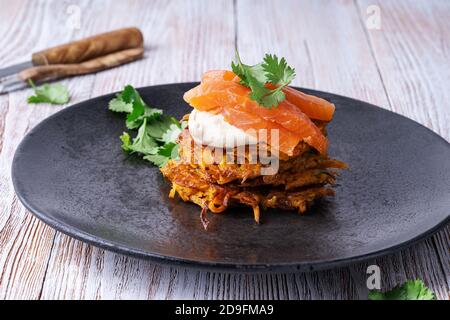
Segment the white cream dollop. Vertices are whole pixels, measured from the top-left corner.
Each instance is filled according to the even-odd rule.
[[[222,115],[218,114],[212,114],[208,112],[200,111],[194,109],[189,116],[188,127],[191,135],[196,143],[218,148],[231,148],[244,145],[253,145],[258,143],[257,138],[234,126],[225,121]]]

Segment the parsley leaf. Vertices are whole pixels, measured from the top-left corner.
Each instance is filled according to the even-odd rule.
[[[416,279],[418,280],[409,280],[405,282],[402,286],[398,286],[391,290],[384,293],[377,291],[373,290],[369,292],[369,299],[372,300],[431,300],[435,299],[434,293],[428,288],[427,288],[422,280]]]
[[[237,51],[236,54],[236,62],[233,61],[231,65],[233,71],[241,80],[241,84],[251,88],[250,98],[267,108],[277,107],[285,98],[285,94],[281,91],[295,78],[295,69],[287,65],[286,61],[283,57],[280,61],[276,55],[266,54],[261,63],[251,66],[243,64]],[[266,84],[271,84],[277,87],[274,89],[269,89]]]
[[[70,96],[67,87],[59,83],[53,84],[45,84],[41,86],[37,87],[34,85],[33,81],[29,80],[29,83],[32,87],[34,89],[35,95],[27,98],[28,103],[47,103],[59,105],[65,104],[70,101]]]
[[[109,110],[117,112],[123,112],[127,113],[126,122],[127,129],[138,129],[136,137],[132,140],[129,133],[125,132],[119,137],[122,142],[122,149],[127,152],[140,154],[145,159],[160,167],[165,165],[170,159],[174,159],[178,157],[178,147],[175,142],[182,130],[186,124],[181,124],[173,117],[162,115],[162,110],[150,107],[142,99],[137,90],[130,85],[127,85],[122,92],[118,93],[109,103]]]

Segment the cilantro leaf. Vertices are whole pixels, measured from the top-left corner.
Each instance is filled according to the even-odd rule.
[[[233,73],[237,75],[241,80],[240,79],[241,84],[248,86],[249,86],[248,81],[246,75],[246,70],[247,70],[249,66],[244,65],[241,60],[238,52],[236,49],[235,56],[235,60],[237,61],[231,61],[231,66]]]
[[[267,94],[261,98],[261,104],[267,108],[278,107],[279,103],[285,100],[285,95],[281,89],[274,89],[268,94]]]
[[[177,159],[178,157],[178,145],[174,143],[167,143],[160,147],[159,149],[157,153],[158,154],[144,156],[144,159],[149,161],[158,166],[161,167],[165,166],[170,159]]]
[[[266,79],[263,69],[261,64],[251,66],[243,64],[240,59],[239,55],[236,51],[236,63],[232,62],[232,68],[234,73],[241,79],[240,83],[250,88],[251,89],[250,98],[258,103],[271,108],[272,105],[267,105],[264,100],[265,97],[270,94],[270,90],[265,87]]]
[[[149,127],[149,134],[154,138],[160,141],[166,141],[162,138],[171,127],[172,126],[176,126],[180,129],[180,125],[179,123],[175,118],[168,116],[162,116],[158,119],[156,119],[150,122]]]
[[[233,71],[241,80],[241,84],[246,86],[251,89],[250,98],[266,108],[277,107],[285,98],[285,94],[281,91],[295,78],[295,69],[288,66],[286,61],[283,57],[280,61],[276,55],[266,54],[262,63],[251,66],[243,64],[237,51],[236,54],[236,62],[233,61],[231,65]],[[272,89],[268,89],[267,84],[271,84],[277,88]]]
[[[287,65],[285,58],[283,58],[279,61],[277,55],[266,54],[263,60],[262,68],[265,72],[268,81],[274,85],[278,85],[285,86],[293,80],[295,76],[295,69]]]
[[[33,81],[29,80],[29,84],[31,85],[34,90],[35,95],[27,98],[28,103],[47,103],[59,105],[65,104],[70,101],[70,96],[67,87],[59,83],[53,84],[45,84],[41,86],[37,87],[34,85]]]
[[[403,285],[395,287],[391,290],[384,293],[377,291],[373,290],[369,292],[369,299],[372,300],[431,300],[435,299],[434,293],[428,288],[427,288],[422,280],[417,279],[415,280],[410,280],[406,281]]]
[[[109,102],[109,110],[117,112],[124,112],[128,113],[126,121],[126,125],[128,129],[135,129],[140,127],[144,119],[150,120],[158,118],[162,114],[162,110],[155,108],[150,107],[144,102],[139,93],[133,86],[127,85],[122,92],[118,93],[114,99]]]
[[[124,151],[131,152],[130,146],[131,144],[131,140],[130,135],[126,132],[122,132],[124,133],[120,136],[120,140],[122,141],[122,146],[121,146]]]
[[[175,143],[177,139],[181,132],[181,129],[179,124],[171,124],[170,126],[164,134],[162,135],[161,140],[167,144],[168,143]]]
[[[165,156],[157,154],[153,155],[147,155],[142,158],[149,161],[160,168],[166,165],[169,160],[169,158]]]
[[[126,103],[123,99],[122,93],[118,93],[116,96],[116,98],[112,99],[109,103],[109,110],[116,112],[122,112],[131,113],[133,110],[133,105],[130,103]]]
[[[149,107],[142,99],[137,91],[132,86],[127,85],[122,92],[118,93],[109,103],[109,110],[117,112],[127,112],[126,125],[128,129],[138,129],[136,137],[132,140],[129,133],[125,132],[119,137],[122,142],[122,149],[127,152],[140,154],[145,159],[160,167],[164,166],[170,159],[178,158],[178,146],[175,142],[182,130],[186,127],[187,123],[180,124],[175,118],[168,116],[162,115],[162,110]]]
[[[135,107],[136,103],[133,103],[133,112],[129,114],[126,120],[126,124],[127,128],[131,129],[135,129],[139,127],[142,123],[144,119],[150,120],[157,119],[159,118],[162,113],[162,111],[158,109],[152,108],[149,107],[145,105],[141,108],[141,105],[138,104],[138,107]]]
[[[257,64],[252,66],[243,64],[241,60],[238,52],[236,50],[236,62],[232,61],[231,67],[233,72],[241,79],[240,83],[248,87],[260,85],[264,86],[267,80],[263,69],[262,64]]]
[[[159,149],[158,153],[159,155],[163,155],[167,157],[173,158],[177,158],[178,156],[178,146],[176,143],[170,142],[165,144]]]
[[[122,147],[125,151],[133,153],[136,152],[146,155],[147,154],[155,154],[158,150],[158,145],[154,139],[148,134],[147,119],[144,119],[142,124],[139,128],[137,136],[134,138],[132,143],[130,143],[130,139],[128,134],[124,133],[121,137],[123,143]]]

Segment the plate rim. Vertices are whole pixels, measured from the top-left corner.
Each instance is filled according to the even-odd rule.
[[[332,260],[321,260],[287,263],[256,264],[252,263],[239,264],[235,263],[200,261],[153,253],[135,248],[91,234],[45,214],[33,208],[21,194],[16,175],[17,160],[26,141],[42,126],[56,117],[70,110],[88,102],[95,102],[115,95],[118,91],[78,102],[64,108],[44,119],[31,129],[22,139],[15,151],[11,167],[11,178],[15,194],[25,208],[40,220],[57,231],[88,244],[118,253],[148,260],[159,264],[180,266],[189,268],[215,270],[231,272],[304,272],[331,269],[369,260],[390,254],[409,247],[433,235],[450,222],[450,208],[447,217],[427,230],[406,241],[368,253],[339,258]],[[414,120],[390,110],[385,109],[367,102],[342,95],[324,91],[294,86],[294,88],[313,93],[322,93],[364,104],[373,108],[399,116],[424,128],[450,147],[450,143],[434,131]],[[140,87],[136,88],[138,91],[152,88],[182,85],[196,85],[200,82],[178,82]]]

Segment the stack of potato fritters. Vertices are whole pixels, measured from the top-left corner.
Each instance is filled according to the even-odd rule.
[[[346,168],[346,164],[340,161],[332,159],[325,155],[321,155],[305,143],[300,143],[291,157],[283,154],[278,155],[278,170],[269,174],[262,174],[270,170],[268,162],[255,161],[250,150],[246,149],[244,153],[244,159],[238,159],[239,154],[236,148],[219,152],[215,149],[207,146],[196,144],[186,127],[178,139],[179,151],[179,159],[169,161],[161,170],[163,174],[172,184],[171,197],[177,194],[185,201],[190,201],[202,207],[202,218],[205,226],[205,215],[207,210],[217,213],[222,212],[230,206],[241,205],[253,207],[255,221],[259,223],[260,211],[260,205],[264,208],[275,208],[295,210],[303,214],[315,199],[335,194],[330,186],[334,184],[337,173],[334,169]],[[325,134],[325,123],[316,123]],[[266,154],[270,155],[270,151],[265,150]]]

